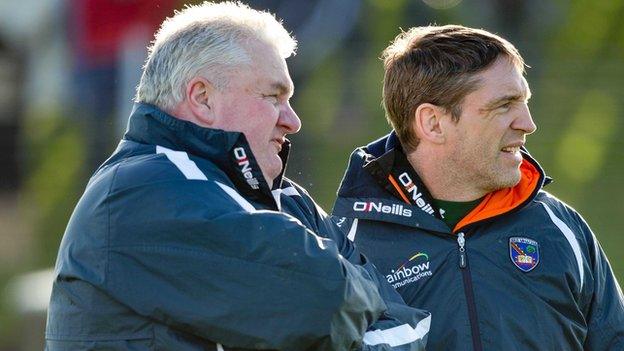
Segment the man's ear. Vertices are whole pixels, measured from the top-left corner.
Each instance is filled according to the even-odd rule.
[[[193,115],[200,124],[205,126],[209,126],[213,124],[215,120],[215,110],[212,104],[214,101],[214,96],[217,92],[216,89],[212,83],[203,77],[196,77],[191,79],[187,85],[185,98],[187,99],[189,108]]]
[[[422,141],[427,141],[436,144],[444,143],[446,139],[441,123],[442,118],[445,114],[444,109],[436,105],[429,103],[423,103],[418,106],[414,113],[414,131],[418,139]]]

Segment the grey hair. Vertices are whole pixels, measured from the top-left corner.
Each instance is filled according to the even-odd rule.
[[[237,66],[251,64],[251,59],[248,50],[249,44],[259,40],[274,47],[282,58],[286,58],[295,53],[297,42],[271,13],[252,9],[243,3],[227,1],[219,3],[204,2],[200,5],[188,6],[163,22],[148,50],[148,55],[134,101],[153,104],[165,110],[170,110],[183,101],[186,84],[193,78],[201,74],[220,90],[228,85],[228,73],[233,71]]]

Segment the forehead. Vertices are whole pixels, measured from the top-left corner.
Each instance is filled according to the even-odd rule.
[[[486,103],[491,99],[495,99],[500,96],[522,96],[526,98],[530,95],[528,84],[521,71],[507,58],[501,57],[496,60],[489,68],[479,73],[474,77],[478,79],[478,88],[467,96],[467,100],[471,98],[480,100],[481,102]]]
[[[289,93],[293,91],[293,84],[284,58],[282,58],[274,47],[264,44],[255,44],[250,47],[249,52],[251,63],[241,74],[242,78],[261,89],[284,90],[279,93]]]

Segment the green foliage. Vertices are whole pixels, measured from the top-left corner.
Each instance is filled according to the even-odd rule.
[[[29,120],[25,128],[27,132],[29,155],[29,176],[25,188],[26,202],[33,211],[30,213],[34,222],[34,234],[36,246],[30,264],[37,267],[48,267],[53,265],[61,238],[72,210],[84,185],[83,161],[84,157],[84,140],[80,133],[79,126],[74,121],[59,117],[46,118]]]
[[[16,326],[14,322],[17,318],[17,317],[12,309],[11,303],[8,299],[7,295],[8,295],[6,284],[10,279],[13,272],[10,271],[0,270],[0,346],[8,346],[15,342],[14,337],[16,330]]]

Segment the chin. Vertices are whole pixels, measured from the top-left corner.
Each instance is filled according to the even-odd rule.
[[[521,178],[520,170],[516,170],[513,172],[507,172],[503,174],[499,173],[500,174],[491,174],[489,178],[489,186],[483,187],[490,192],[513,187],[519,183]]]
[[[281,172],[282,170],[281,163],[279,167],[272,167],[268,170],[267,175],[268,176],[270,177],[270,180],[273,180],[277,178]]]
[[[519,183],[521,179],[521,175],[518,169],[514,174],[511,174],[506,177],[500,181],[500,185],[499,189],[508,188],[514,187],[515,186]]]

